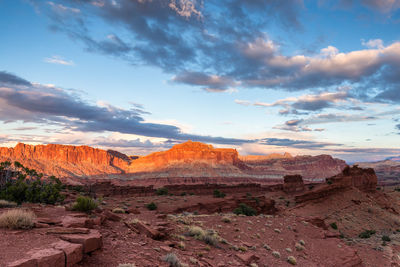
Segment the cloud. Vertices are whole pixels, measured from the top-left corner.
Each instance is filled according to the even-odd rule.
[[[71,66],[75,64],[74,63],[72,60],[66,60],[61,57],[56,55],[49,58],[45,58],[44,61],[48,63],[63,65]]]
[[[260,143],[263,144],[268,145],[279,146],[296,148],[307,149],[317,149],[324,148],[332,146],[342,146],[342,144],[338,144],[322,142],[319,142],[307,140],[298,140],[283,138],[264,138],[266,139],[262,139]]]
[[[199,86],[201,86],[203,90],[210,92],[221,92],[232,91],[233,88],[239,84],[229,78],[215,75],[208,75],[203,73],[195,72],[183,72],[178,75],[174,76],[171,81],[175,83],[189,84]]]
[[[306,131],[311,131],[314,129],[309,128],[309,125],[315,125],[331,123],[348,122],[367,121],[371,120],[375,120],[379,118],[378,116],[368,116],[356,114],[337,114],[329,113],[327,114],[322,114],[314,115],[304,119],[295,119],[286,121],[283,125],[278,125],[273,128],[278,129],[297,132]],[[318,128],[313,131],[320,131],[324,129],[322,129]]]
[[[369,48],[375,48],[382,49],[384,48],[383,41],[380,39],[373,39],[371,40],[370,40],[366,42],[363,39],[362,41],[362,45],[363,45]]]
[[[291,97],[283,99],[277,101],[272,103],[256,102],[253,103],[249,101],[243,100],[234,100],[238,104],[248,106],[250,105],[269,108],[279,106],[285,109],[278,111],[282,115],[286,115],[290,114],[303,115],[308,114],[308,112],[320,111],[324,109],[333,107],[337,108],[362,109],[359,107],[355,107],[349,92],[349,88],[343,87],[345,88],[340,88],[335,92],[322,92],[318,94],[308,94],[297,97]],[[346,107],[342,106],[347,103],[351,105]],[[299,112],[299,110],[305,111],[307,112]]]
[[[32,84],[26,80],[19,77],[13,74],[9,73],[5,71],[0,71],[0,86],[4,86],[8,84],[17,85],[23,85],[28,86]]]
[[[340,0],[339,2],[341,6],[348,8],[352,7],[356,4],[360,4],[364,6],[373,11],[376,11],[382,13],[390,13],[395,11],[400,8],[400,1],[398,0]]]
[[[3,75],[8,83],[7,87],[0,87],[0,120],[7,123],[19,121],[39,123],[46,125],[50,124],[75,131],[88,132],[116,132],[130,134],[134,134],[143,136],[165,138],[175,140],[193,140],[211,143],[224,144],[239,144],[251,142],[255,142],[255,140],[240,139],[198,135],[185,133],[177,126],[166,124],[145,122],[142,115],[148,113],[137,106],[130,109],[123,109],[100,101],[97,105],[92,104],[69,92],[58,87],[39,84],[32,84],[28,82],[20,82],[25,80],[14,75]],[[11,81],[15,81],[14,85]]]

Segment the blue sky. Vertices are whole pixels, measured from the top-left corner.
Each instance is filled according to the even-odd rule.
[[[288,1],[262,0],[250,1],[228,0],[213,1],[187,0],[79,0],[72,1],[0,0],[0,31],[3,37],[0,46],[0,145],[13,146],[18,142],[33,143],[59,143],[77,145],[88,145],[121,151],[130,154],[144,154],[166,148],[189,139],[210,143],[219,147],[236,147],[241,154],[266,154],[274,152],[289,152],[295,154],[330,154],[352,162],[377,160],[400,154],[400,0],[350,0]]]

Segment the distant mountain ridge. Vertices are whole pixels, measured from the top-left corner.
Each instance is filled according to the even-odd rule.
[[[107,151],[86,146],[76,146],[52,144],[44,145],[28,145],[20,143],[13,148],[0,147],[0,161],[18,161],[29,168],[33,168],[47,175],[54,175],[60,177],[77,177],[98,175],[127,174],[133,177],[228,177],[279,179],[288,174],[299,174],[308,179],[320,179],[332,176],[341,172],[346,165],[343,160],[333,158],[329,155],[309,156],[299,156],[293,157],[289,153],[260,156],[241,156],[235,149],[225,148],[215,148],[211,145],[198,142],[187,141],[187,142],[173,146],[170,150],[155,152],[143,157],[131,157],[117,151],[109,150]]]

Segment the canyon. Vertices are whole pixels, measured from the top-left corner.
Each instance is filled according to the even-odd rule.
[[[235,149],[221,148],[214,148],[213,146],[197,142],[188,141],[174,146],[168,150],[154,153],[140,157],[130,157],[120,152],[109,150],[103,150],[86,146],[74,146],[53,144],[43,145],[29,145],[20,143],[13,148],[0,147],[0,161],[18,161],[28,168],[32,168],[46,175],[53,175],[61,178],[66,177],[108,176],[119,175],[125,179],[166,178],[170,179],[185,178],[229,178],[271,180],[283,179],[283,176],[299,174],[306,180],[312,180],[321,181],[325,178],[330,177],[341,172],[347,164],[343,161],[327,155],[311,156],[292,156],[288,153],[282,154],[274,154],[263,156],[241,156]]]

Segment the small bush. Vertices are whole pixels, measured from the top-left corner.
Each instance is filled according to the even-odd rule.
[[[400,192],[400,188],[395,188],[394,190],[398,192]]]
[[[150,203],[146,205],[146,206],[148,210],[156,210],[157,209],[157,205],[153,202]]]
[[[390,237],[386,235],[383,235],[382,237],[382,241],[389,242],[391,241]]]
[[[28,229],[33,227],[34,225],[34,221],[36,217],[34,213],[33,212],[20,209],[14,209],[6,212],[0,215],[0,227],[4,228],[17,229]]]
[[[231,218],[226,216],[222,217],[222,222],[226,223],[230,223],[231,222]]]
[[[227,195],[225,193],[220,191],[217,189],[215,189],[213,193],[214,197],[217,198],[223,198]]]
[[[181,263],[178,257],[173,253],[169,253],[162,259],[166,262],[169,263],[170,267],[183,267],[187,265]]]
[[[238,215],[241,214],[248,216],[255,216],[257,214],[256,210],[251,207],[250,207],[243,203],[240,203],[238,208],[236,208],[233,212]]]
[[[168,188],[162,187],[160,189],[159,187],[156,191],[156,194],[159,195],[168,195]]]
[[[363,239],[369,238],[374,234],[377,232],[374,230],[367,230],[359,234],[360,239],[361,238],[365,238]]]
[[[218,243],[220,238],[219,237],[217,233],[213,230],[208,230],[206,231],[200,227],[196,226],[191,226],[189,227],[188,228],[188,234],[191,236],[195,237],[195,238],[204,242],[207,244],[215,246],[217,246]]]
[[[331,180],[327,180],[327,184],[330,185],[333,183]]]
[[[72,209],[76,211],[87,212],[89,212],[96,208],[98,205],[96,201],[89,197],[81,196],[79,196],[76,200],[75,204],[73,205]]]
[[[13,208],[17,206],[17,203],[5,200],[0,199],[0,208]]]
[[[332,222],[330,225],[332,228],[333,229],[337,230],[338,228],[337,224],[335,223],[337,222]]]
[[[119,207],[115,208],[111,211],[114,213],[123,214],[125,213],[125,210],[121,208],[117,208]]]

